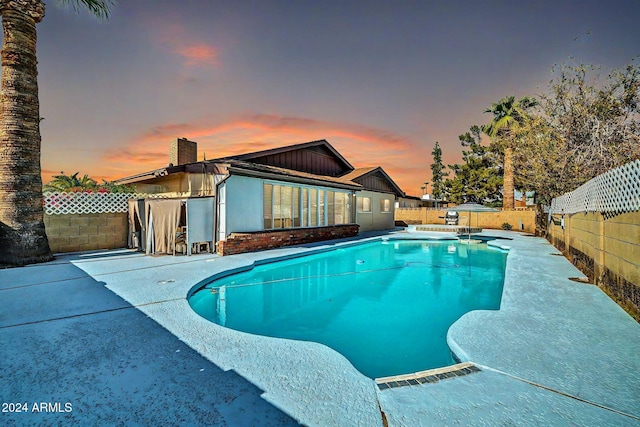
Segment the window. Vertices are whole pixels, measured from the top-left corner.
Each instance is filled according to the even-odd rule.
[[[273,228],[282,228],[280,217],[281,217],[281,201],[282,187],[276,184],[273,189],[273,209],[272,207],[273,215]]]
[[[280,222],[281,228],[291,228],[293,225],[292,216],[293,212],[293,208],[292,193],[293,188],[289,186],[281,186],[281,199]],[[275,214],[274,219],[275,221]]]
[[[293,227],[300,227],[300,187],[293,187],[292,197],[293,219]]]
[[[369,197],[357,197],[357,210],[360,212],[371,212],[371,198]]]
[[[311,188],[310,191],[310,226],[318,226],[318,190]]]
[[[344,192],[326,190],[317,188],[263,183],[263,214],[264,230],[271,229],[302,227],[310,227],[339,224],[350,224],[351,194]],[[370,210],[370,199],[368,205]]]
[[[335,207],[335,199],[336,193],[332,191],[327,191],[327,225],[333,225],[337,223],[339,224],[342,222],[336,222]]]
[[[325,225],[325,192],[324,190],[320,190],[318,191],[319,197],[319,221],[318,225],[323,226]]]
[[[303,188],[302,191],[302,227],[307,227],[309,224],[309,199],[308,192],[309,194],[308,188]]]
[[[350,196],[346,193],[335,193],[335,205],[334,209],[335,215],[335,224],[349,224],[349,210],[347,206],[347,201]]]
[[[273,185],[264,183],[263,186],[263,194],[264,192],[263,201],[263,211],[264,225],[264,229],[269,229],[273,228],[273,213],[272,209],[273,201]]]
[[[380,212],[385,213],[390,213],[391,211],[391,200],[389,199],[381,199],[380,202]]]

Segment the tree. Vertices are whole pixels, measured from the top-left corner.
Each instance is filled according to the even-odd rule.
[[[458,137],[463,148],[463,163],[448,166],[454,173],[453,179],[446,179],[446,192],[449,200],[458,204],[469,202],[485,204],[495,204],[501,200],[500,189],[502,185],[502,171],[497,153],[489,147],[482,145],[481,130],[479,126],[473,125],[469,131]]]
[[[107,181],[103,179],[101,184],[98,184],[98,191],[101,191],[113,193],[135,193],[136,189],[135,186],[128,185],[118,184],[112,181]]]
[[[601,76],[598,68],[590,65],[563,65],[552,70],[555,76],[550,82],[546,93],[540,95],[541,107],[537,114],[529,115],[519,126],[514,149],[515,180],[520,186],[536,192],[536,203],[549,204],[553,198],[575,189],[587,181],[602,173],[640,157],[640,68],[632,62],[628,67],[611,70],[605,77]]]
[[[556,132],[562,140],[566,166],[570,171],[571,181],[569,191],[598,175],[640,157],[640,68],[636,65],[631,64],[624,69],[611,71],[605,78],[601,77],[596,67],[587,65],[571,66],[565,65],[553,71],[558,76],[550,82],[549,94],[542,96],[543,117]]]
[[[53,180],[44,186],[44,191],[51,191],[66,192],[80,190],[92,190],[97,188],[97,182],[86,174],[82,178],[78,178],[79,171],[69,176],[62,171],[59,175],[53,176]]]
[[[79,172],[77,172],[72,175],[65,175],[63,170],[59,175],[53,176],[53,180],[46,184],[43,189],[48,192],[75,192],[79,191],[115,193],[131,193],[135,192],[135,187],[126,185],[117,184],[111,181],[102,180],[102,183],[98,184],[96,180],[90,177],[86,173],[82,178],[78,178]]]
[[[434,148],[432,152],[433,159],[433,163],[431,164],[432,178],[432,192],[437,204],[437,200],[442,200],[445,190],[445,183],[443,178],[448,176],[448,172],[444,172],[445,167],[442,162],[442,151],[440,147],[438,142],[436,141]]]
[[[43,222],[42,187],[40,156],[41,140],[37,77],[36,39],[36,25],[44,18],[45,4],[39,0],[0,0],[0,12],[4,36],[2,51],[2,92],[0,103],[0,264],[18,265],[46,261],[52,258]],[[61,2],[69,3],[77,9],[81,4],[98,17],[108,17],[111,0],[78,0]]]
[[[576,188],[575,179],[578,175],[576,170],[568,161],[566,154],[566,146],[565,141],[555,129],[542,116],[536,115],[529,118],[522,124],[514,152],[514,179],[516,186],[526,192],[527,190],[535,192],[535,200],[537,204],[549,205],[552,199]]]
[[[483,127],[483,131],[492,138],[492,143],[502,152],[503,158],[504,179],[503,186],[503,208],[509,209],[513,209],[515,205],[514,196],[514,183],[513,152],[516,139],[517,141],[518,130],[520,126],[527,118],[527,110],[537,105],[537,99],[526,96],[516,102],[514,96],[508,96],[503,98],[498,102],[491,105],[485,112],[492,113],[494,117],[491,122],[487,124]]]

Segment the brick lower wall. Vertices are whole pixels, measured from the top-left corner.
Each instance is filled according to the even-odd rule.
[[[50,247],[53,253],[58,253],[105,249],[123,248],[127,246],[128,224],[127,213],[102,213],[98,214],[44,215],[45,228]]]
[[[356,224],[349,224],[321,227],[297,229],[240,233],[232,233],[226,240],[217,242],[217,253],[222,256],[263,250],[281,247],[321,241],[356,236],[360,227]]]

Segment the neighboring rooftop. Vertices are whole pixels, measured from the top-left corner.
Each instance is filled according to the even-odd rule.
[[[394,194],[398,197],[404,197],[405,193],[401,189],[383,169],[379,166],[370,167],[358,168],[345,175],[341,176],[342,179],[355,182],[361,184],[365,189],[375,191],[380,191]]]

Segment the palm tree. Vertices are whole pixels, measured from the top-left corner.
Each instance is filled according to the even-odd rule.
[[[53,176],[53,180],[44,186],[44,191],[55,191],[64,192],[78,190],[91,190],[99,188],[97,182],[86,174],[82,178],[78,178],[79,171],[72,175],[65,175],[63,171],[59,175]]]
[[[36,25],[44,18],[45,4],[39,0],[0,0],[0,12],[4,36],[2,51],[2,66],[0,108],[0,264],[20,265],[46,261],[52,258],[43,222],[42,184],[40,158],[41,141],[37,75],[36,42],[37,38]],[[108,18],[112,0],[77,0],[61,2],[70,4],[77,10],[81,4],[98,17]]]
[[[102,180],[100,184],[94,179],[85,174],[82,178],[78,178],[79,172],[77,172],[72,175],[65,175],[63,170],[59,175],[55,175],[51,181],[43,186],[44,192],[65,192],[86,191],[91,192],[93,191],[111,193],[135,193],[135,187],[126,185],[117,184],[111,181]]]
[[[501,145],[504,157],[503,164],[504,173],[503,184],[503,208],[508,209],[513,209],[515,205],[514,194],[514,181],[513,152],[516,135],[518,128],[523,124],[527,117],[527,110],[537,105],[537,99],[526,96],[516,102],[514,96],[506,96],[497,103],[493,103],[490,108],[486,109],[484,113],[492,113],[494,117],[491,122],[487,124],[483,127],[483,131],[493,139],[496,138],[497,142]]]

